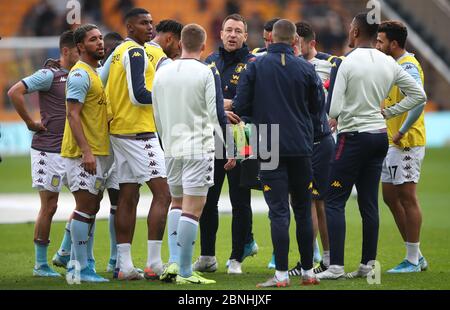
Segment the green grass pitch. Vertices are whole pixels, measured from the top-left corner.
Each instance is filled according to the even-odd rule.
[[[380,290],[426,289],[450,289],[450,187],[448,179],[450,168],[450,149],[428,149],[424,164],[421,182],[419,186],[419,196],[423,211],[423,226],[421,240],[421,249],[431,266],[428,271],[416,274],[400,275],[388,275],[385,271],[402,261],[406,250],[389,211],[380,198],[380,209],[381,219],[378,258],[382,269],[380,285],[369,285],[366,280],[323,281],[319,286],[305,288],[300,286],[298,279],[293,277],[290,289],[301,290],[345,289]],[[158,282],[139,281],[126,283],[114,281],[103,284],[68,285],[64,279],[45,279],[32,277],[32,269],[34,261],[33,234],[33,223],[9,225],[0,225],[0,290],[9,289],[117,289],[150,290],[156,289],[179,290],[193,289],[254,290],[256,284],[273,275],[273,271],[266,268],[272,251],[267,214],[254,214],[254,236],[260,248],[257,256],[246,259],[243,264],[244,275],[230,276],[226,275],[225,263],[231,251],[231,215],[222,213],[217,241],[217,254],[219,261],[219,271],[206,276],[216,280],[218,284],[207,286],[180,286]],[[29,157],[20,158],[4,158],[0,166],[0,193],[23,192],[30,192]],[[351,271],[358,267],[361,251],[361,222],[355,199],[350,199],[347,209],[346,271]],[[99,221],[96,228],[95,249],[97,268],[101,275],[112,278],[104,272],[109,253],[108,221]],[[142,219],[138,219],[132,253],[135,265],[143,269],[146,259],[146,222]],[[52,242],[49,247],[49,260],[57,249],[63,233],[65,223],[57,222],[52,225],[51,236]],[[291,267],[299,257],[294,237],[295,224],[291,221],[291,242],[289,259]],[[166,239],[163,248],[163,260],[168,259]],[[199,254],[199,242],[197,242],[195,257]]]

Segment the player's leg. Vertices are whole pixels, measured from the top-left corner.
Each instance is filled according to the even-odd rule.
[[[171,201],[171,197],[169,187],[167,181],[167,175],[164,154],[157,138],[152,138],[145,143],[151,146],[151,152],[149,152],[147,157],[150,161],[151,173],[150,180],[146,182],[153,196],[147,219],[148,234],[147,243],[147,259],[146,268],[151,268],[156,274],[160,275],[163,270],[163,266],[161,258],[161,251],[162,241],[165,229],[168,211]]]
[[[117,262],[114,276],[120,279],[128,279],[130,274],[135,274],[135,269],[132,261],[131,250],[131,244],[133,239],[136,220],[136,211],[139,198],[139,189],[140,185],[136,183],[122,183],[120,186],[120,194],[117,208],[115,216],[115,226],[117,245]],[[124,277],[119,277],[120,274]],[[136,277],[130,277],[134,279]]]
[[[359,268],[355,271],[348,274],[348,278],[366,277],[373,273],[373,263],[376,259],[378,242],[379,228],[379,213],[378,202],[379,186],[381,175],[383,162],[386,156],[388,148],[388,139],[386,133],[374,134],[365,133],[360,134],[361,142],[361,147],[365,149],[362,167],[357,180],[356,186],[358,193],[358,204],[362,220],[362,237],[363,241],[362,248],[362,255]]]
[[[290,283],[288,271],[289,235],[290,214],[289,205],[289,183],[286,161],[282,158],[276,170],[260,170],[260,176],[263,187],[264,197],[269,209],[269,213],[271,232],[272,243],[275,255],[276,269],[274,277],[265,282],[257,284],[257,287],[287,287]],[[312,239],[311,244],[312,247]],[[312,252],[311,257],[312,260]]]
[[[53,216],[56,212],[59,193],[45,190],[39,191],[41,206],[35,225],[34,239],[35,251],[35,264],[33,272],[34,276],[57,277],[61,275],[49,267],[47,260],[47,250],[50,242],[49,237],[51,224]]]
[[[296,225],[296,236],[298,247],[301,257],[301,265],[302,285],[318,284],[319,283],[313,271],[313,243],[314,237],[311,210],[312,199],[309,187],[313,179],[311,159],[306,157],[302,158],[290,158],[288,162],[289,187],[289,191],[291,199],[291,205],[294,213]]]
[[[207,272],[215,272],[218,268],[218,262],[215,255],[216,239],[219,223],[219,219],[218,204],[222,188],[226,173],[223,167],[227,161],[223,159],[214,159],[213,175],[214,181],[214,185],[209,188],[205,205],[200,220],[200,238],[201,248],[200,257],[194,262],[193,269],[194,271]]]
[[[160,275],[163,270],[163,266],[161,258],[161,251],[162,241],[166,224],[168,210],[171,200],[169,188],[166,178],[160,178],[153,178],[147,183],[153,195],[152,201],[147,219],[148,235],[147,247],[148,251],[146,267],[150,267],[156,274]]]
[[[257,252],[257,246],[253,239],[252,228],[251,192],[249,188],[240,187],[241,167],[238,163],[235,168],[227,172],[229,187],[229,194],[232,207],[232,252],[230,258],[230,265],[228,266],[228,274],[242,274],[241,264],[246,257],[255,255]],[[249,245],[246,252],[245,250],[247,242]]]
[[[96,175],[91,175],[85,172],[83,167],[81,158],[73,159],[67,159],[65,160],[69,188],[75,197],[76,206],[72,216],[70,230],[72,242],[71,260],[68,264],[68,276],[74,276],[79,272],[81,281],[90,282],[107,282],[108,280],[95,273],[94,265],[89,264],[89,259],[93,260],[93,234],[95,227],[95,217],[99,209],[105,182],[103,177],[105,173],[109,168],[105,156],[96,156]]]
[[[116,266],[117,258],[117,244],[115,226],[115,218],[119,196],[120,191],[114,188],[107,188],[109,198],[111,207],[110,208],[110,212],[108,220],[109,227],[110,243],[110,256],[106,272],[113,272]]]
[[[177,284],[186,284],[190,283],[201,284],[212,284],[216,281],[203,278],[199,273],[193,271],[192,264],[192,258],[198,230],[199,220],[202,214],[206,201],[208,190],[213,184],[214,167],[213,166],[213,154],[209,154],[200,159],[187,159],[183,160],[182,179],[183,189],[182,212],[178,223],[177,234],[177,243],[179,247],[179,274],[176,279]]]
[[[329,267],[330,263],[330,248],[328,234],[327,224],[326,217],[325,204],[324,200],[314,200],[312,204],[315,204],[318,221],[318,228],[322,245],[323,252],[322,259],[319,266],[314,270],[315,273],[319,273],[325,271]]]
[[[31,149],[31,157],[32,187],[39,190],[40,201],[41,205],[35,225],[34,239],[36,258],[33,273],[36,276],[57,277],[61,276],[51,268],[49,266],[47,262],[47,253],[51,224],[53,216],[56,211],[59,193],[65,180],[65,169],[63,160],[59,154],[40,151]],[[69,255],[70,253],[70,245],[69,247]]]
[[[114,154],[114,162],[116,167],[120,192],[115,218],[115,225],[117,245],[117,258],[116,269],[114,273],[114,278],[121,280],[138,280],[144,278],[133,265],[131,253],[131,245],[133,238],[136,221],[136,210],[139,199],[139,187],[152,178],[150,169],[152,162],[148,153],[149,148],[151,150],[153,146],[149,141],[151,139],[142,140],[121,137],[111,136],[110,139]]]
[[[328,190],[326,200],[326,218],[330,247],[330,268],[323,272],[317,274],[319,279],[338,279],[345,276],[344,267],[344,251],[346,230],[345,209],[346,203],[350,195],[361,166],[360,140],[358,134],[354,133],[343,133],[338,136],[338,141],[334,158],[331,167]]]
[[[422,217],[420,208],[416,193],[416,186],[420,177],[420,168],[424,153],[424,148],[408,148],[402,149],[395,147],[390,147],[385,166],[388,173],[383,173],[384,178],[389,177],[389,184],[383,184],[384,195],[385,200],[389,205],[406,246],[406,257],[400,264],[388,271],[390,273],[416,272],[420,270],[416,266],[419,265],[421,270],[427,269],[427,263],[421,254],[419,246],[420,234],[420,229]]]
[[[178,225],[182,212],[182,201],[183,197],[182,178],[182,173],[183,163],[182,159],[176,158],[166,158],[165,162],[167,170],[167,181],[172,199],[171,207],[167,216],[167,235],[169,250],[169,260],[163,271],[158,275],[150,266],[146,267],[144,275],[148,280],[159,279],[166,281],[171,281],[177,276],[179,268],[178,269],[179,255],[179,248],[177,244],[178,229]]]

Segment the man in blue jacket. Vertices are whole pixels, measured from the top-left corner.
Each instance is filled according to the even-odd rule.
[[[311,195],[310,188],[312,180],[311,158],[313,149],[314,130],[311,114],[319,112],[323,103],[320,98],[322,84],[312,65],[294,55],[293,47],[296,39],[296,26],[288,20],[281,20],[274,24],[273,35],[274,43],[269,46],[267,55],[257,58],[254,62],[250,62],[241,78],[233,105],[233,110],[239,115],[250,115],[254,123],[259,129],[259,142],[267,141],[269,158],[264,158],[265,151],[258,147],[258,154],[261,164],[260,176],[263,186],[264,196],[269,208],[269,217],[271,221],[271,232],[276,264],[275,276],[267,281],[258,285],[258,287],[285,287],[290,284],[288,272],[289,230],[290,215],[289,204],[289,194],[297,226],[297,242],[301,254],[302,274],[302,285],[319,284],[313,272],[313,233],[311,215]],[[270,165],[276,166],[272,170],[267,170]],[[264,130],[262,125],[267,125],[268,130]],[[278,160],[278,164],[272,165]]]
[[[229,171],[225,171],[224,166],[227,160],[215,158],[214,186],[209,189],[206,203],[200,221],[201,255],[194,264],[194,271],[213,272],[217,270],[217,260],[215,256],[215,244],[218,227],[218,204],[225,175],[228,179],[229,192],[232,208],[232,251],[229,262],[227,264],[229,274],[242,274],[241,264],[245,257],[256,254],[258,248],[253,238],[252,227],[251,192],[250,188],[240,186],[241,170],[241,164],[237,164],[235,168]],[[206,61],[211,67],[215,67],[220,74],[223,97],[230,100],[235,96],[237,87],[241,74],[245,69],[247,62],[254,57],[250,52],[245,42],[247,38],[247,24],[244,18],[236,13],[225,18],[223,22],[221,34],[223,45],[218,51],[210,55]]]

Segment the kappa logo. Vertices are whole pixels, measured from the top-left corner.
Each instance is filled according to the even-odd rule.
[[[44,183],[43,179],[41,178],[37,178],[39,179],[35,182],[40,183]]]
[[[406,170],[411,170],[412,168],[413,167],[409,164],[408,164],[403,168]]]
[[[142,54],[139,52],[137,51],[133,53],[132,58],[137,57],[142,57]]]
[[[413,159],[408,155],[406,155],[403,159],[403,161],[409,161]]]
[[[73,77],[82,77],[81,73],[77,72],[73,74]]]
[[[341,183],[340,182],[336,180],[337,181],[335,181],[330,185],[333,187],[337,188],[341,188],[343,187]]]
[[[158,175],[159,173],[159,171],[157,170],[152,170],[151,174],[154,175]]]
[[[60,80],[60,82],[66,82],[67,80],[67,78],[65,77],[61,77]]]
[[[45,171],[43,169],[39,169],[37,173],[41,175],[46,175]]]
[[[268,192],[272,190],[270,186],[266,185],[264,185],[263,190],[264,192]]]
[[[154,167],[157,165],[156,161],[150,161],[149,166]]]
[[[45,157],[47,157],[47,154],[44,152],[40,152],[40,156]]]
[[[40,160],[38,163],[39,165],[46,166],[46,162],[44,160]]]

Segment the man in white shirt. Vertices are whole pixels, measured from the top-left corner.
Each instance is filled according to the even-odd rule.
[[[167,168],[168,181],[172,198],[172,206],[168,215],[169,247],[170,254],[169,263],[161,276],[161,280],[170,280],[175,277],[178,284],[212,284],[216,281],[203,278],[199,273],[192,271],[192,256],[198,229],[198,222],[205,204],[208,190],[214,183],[214,155],[215,150],[214,127],[220,125],[225,129],[227,121],[223,106],[223,99],[218,72],[200,61],[200,57],[205,48],[206,32],[200,25],[190,24],[183,28],[181,35],[182,54],[180,59],[161,68],[156,74],[153,86],[153,101],[155,121],[163,144]],[[226,170],[232,169],[237,162],[233,159],[229,159],[225,165]]]
[[[337,279],[345,276],[344,267],[345,221],[345,204],[355,183],[358,191],[358,202],[363,224],[363,240],[361,264],[358,270],[347,275],[348,278],[365,277],[373,273],[372,263],[376,259],[379,225],[378,202],[378,191],[383,161],[388,151],[388,141],[385,118],[391,118],[412,109],[426,101],[426,96],[423,90],[410,75],[397,64],[394,59],[373,48],[379,24],[369,23],[368,13],[361,13],[354,18],[349,33],[350,47],[355,48],[342,63],[337,74],[335,85],[332,95],[329,116],[338,120],[338,138],[335,157],[331,168],[329,194],[326,200],[327,221],[330,243],[330,268],[316,276],[320,279]],[[386,98],[393,84],[398,86],[407,96],[399,103],[381,111],[381,102]]]

